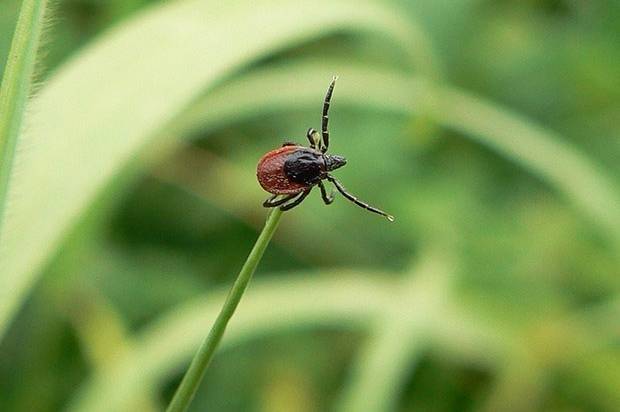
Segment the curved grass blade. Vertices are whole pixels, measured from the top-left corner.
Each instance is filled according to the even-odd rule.
[[[93,370],[105,370],[109,365],[114,363],[115,358],[131,349],[133,343],[128,335],[128,329],[124,319],[106,299],[103,295],[93,289],[85,288],[79,292],[77,303],[67,308],[67,314],[86,358]],[[159,410],[155,397],[153,393],[139,393],[131,403],[131,409],[143,412],[150,412]]]
[[[594,222],[607,233],[617,251],[620,251],[620,198],[617,187],[599,165],[594,163],[559,134],[549,130],[507,109],[461,90],[444,87],[437,90],[437,102],[428,107],[429,115],[445,126],[463,133],[492,149],[511,159],[561,192]]]
[[[335,410],[344,411],[358,411],[363,410],[384,411],[397,410],[399,395],[403,388],[402,386],[424,352],[430,344],[431,332],[448,303],[452,287],[450,278],[453,271],[441,256],[429,254],[419,262],[401,282],[392,297],[391,304],[385,308],[382,319],[377,321],[367,341],[361,349],[350,374],[351,378]]]
[[[252,117],[270,111],[286,110],[293,104],[297,107],[304,104],[314,105],[320,97],[320,84],[329,77],[330,67],[341,66],[338,94],[338,101],[348,105],[374,108],[406,115],[419,114],[427,116],[445,127],[458,131],[524,167],[528,171],[550,185],[572,202],[593,222],[606,233],[620,251],[620,199],[618,189],[598,166],[559,135],[507,109],[461,90],[402,73],[328,62],[322,64],[302,63],[264,69],[227,84],[205,97],[192,108],[181,123],[186,132],[204,128],[216,127],[241,117]],[[296,82],[297,86],[280,90],[278,94],[267,99],[268,91],[276,85]]]
[[[247,340],[282,329],[303,329],[319,325],[337,325],[342,328],[367,329],[375,318],[388,306],[393,292],[393,285],[383,273],[361,273],[357,270],[355,274],[339,272],[327,273],[319,278],[310,273],[290,279],[280,277],[270,280],[256,279],[234,317],[222,342],[221,348],[229,347]],[[208,294],[161,317],[137,337],[132,351],[121,358],[109,369],[100,371],[75,399],[68,410],[73,412],[118,411],[130,410],[131,403],[137,394],[146,393],[146,388],[155,387],[190,358],[195,348],[203,338],[204,332],[214,320],[226,295],[226,289]]]
[[[237,312],[222,342],[221,350],[283,330],[301,330],[321,326],[334,326],[342,330],[355,330],[372,331],[394,305],[394,295],[402,291],[403,279],[395,278],[393,274],[357,271],[353,272],[336,271],[324,273],[319,277],[312,273],[301,273],[294,276],[256,279],[244,298],[244,302]],[[117,359],[104,370],[100,370],[81,389],[68,408],[69,412],[130,411],[137,395],[150,393],[180,368],[191,356],[203,337],[205,326],[213,322],[226,296],[226,287],[171,310],[157,319],[132,339],[134,344],[129,352]],[[486,316],[448,296],[444,300],[441,284],[413,283],[405,279],[414,295],[439,287],[433,295],[440,300],[430,304],[434,309],[425,321],[429,325],[427,337],[446,354],[491,370],[503,365],[510,356],[525,346],[512,326],[489,323]],[[614,345],[615,336],[604,337],[589,333],[593,340],[602,340],[594,346]],[[400,376],[401,369],[391,369],[387,372],[394,376]],[[400,368],[410,369],[411,364],[401,364]],[[617,312],[617,305],[613,305],[611,313]],[[385,385],[399,383],[385,381]],[[590,325],[589,318],[583,324]],[[612,323],[616,318],[608,317]],[[603,329],[610,329],[607,323]]]
[[[373,1],[353,1],[309,0],[292,3],[282,0],[262,0],[258,2],[205,2],[201,0],[186,0],[161,4],[109,32],[77,55],[54,75],[34,101],[15,163],[16,170],[9,194],[9,218],[0,235],[0,336],[26,292],[35,280],[37,272],[95,197],[116,177],[143,159],[145,153],[155,153],[171,140],[160,139],[166,126],[194,100],[226,77],[257,60],[273,53],[331,33],[369,31],[394,40],[412,55],[411,48],[407,48],[411,27],[395,10]]]
[[[22,4],[10,50],[0,86],[0,232],[2,229],[5,213],[8,189],[17,143],[26,109],[26,104],[31,88],[35,66],[38,47],[43,25],[47,2],[46,0],[24,0]]]

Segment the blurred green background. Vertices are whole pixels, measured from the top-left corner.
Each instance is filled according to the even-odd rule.
[[[617,0],[582,0],[236,1],[54,0],[41,52],[34,103],[20,156],[7,225],[3,276],[11,286],[5,331],[0,341],[0,411],[163,411],[255,239],[267,212],[259,205],[267,197],[255,180],[255,164],[262,154],[288,140],[305,142],[305,129],[319,126],[322,97],[333,73],[340,76],[331,105],[331,152],[347,156],[349,165],[335,173],[353,193],[396,216],[393,225],[339,198],[327,208],[317,192],[285,217],[239,308],[191,410],[222,411],[612,411],[620,410],[620,7]],[[21,2],[4,0],[0,7],[0,70],[5,61]]]

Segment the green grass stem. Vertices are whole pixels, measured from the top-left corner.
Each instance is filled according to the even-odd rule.
[[[26,108],[26,103],[30,92],[35,65],[38,46],[43,24],[47,0],[24,0],[22,5],[0,87],[0,230],[1,230],[9,182],[15,150],[23,119]]]
[[[208,335],[199,348],[183,378],[172,400],[167,409],[168,412],[182,412],[187,410],[197,390],[216,349],[222,338],[227,326],[237,307],[244,293],[253,274],[278,226],[282,213],[279,208],[275,208],[268,216],[264,227],[242,268],[227,297]]]

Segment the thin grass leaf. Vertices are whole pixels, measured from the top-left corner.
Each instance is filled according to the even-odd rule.
[[[617,188],[601,168],[573,146],[562,136],[494,103],[461,90],[402,73],[325,61],[321,64],[306,62],[264,69],[227,84],[197,103],[178,124],[184,132],[220,126],[235,119],[256,116],[267,112],[284,110],[290,107],[315,104],[320,97],[320,86],[333,66],[341,67],[338,88],[338,104],[383,110],[406,115],[416,114],[425,115],[446,127],[460,132],[522,166],[526,170],[546,182],[578,207],[589,219],[600,227],[620,251],[620,196]],[[275,96],[267,92],[277,85],[296,82],[297,87],[283,89]]]
[[[408,286],[408,293],[421,296],[429,292],[437,301],[422,303],[421,307],[428,305],[435,309],[429,313],[409,313],[409,306],[399,308],[403,321],[425,317],[424,324],[429,325],[427,337],[448,353],[458,357],[465,350],[467,360],[477,359],[481,364],[491,368],[511,353],[513,342],[506,339],[506,335],[490,325],[486,325],[466,307],[453,308],[450,301],[443,298],[446,291],[440,283],[413,282],[409,279],[401,279],[389,273],[357,271],[351,272],[339,271],[323,272],[319,278],[313,273],[302,273],[287,277],[255,279],[231,323],[221,346],[221,350],[285,330],[304,330],[324,326],[336,327],[340,330],[372,331],[383,322],[395,306],[394,296],[403,291],[403,284]],[[204,332],[214,320],[227,294],[227,288],[221,288],[173,309],[162,315],[132,339],[134,343],[131,351],[118,359],[105,370],[99,370],[79,391],[68,407],[70,412],[129,411],[136,396],[149,393],[161,386],[172,373],[177,373],[192,355],[195,348],[203,338]],[[413,321],[413,326],[417,331],[418,323]],[[417,269],[409,276],[415,277]]]
[[[442,257],[435,255],[428,255],[417,264],[401,282],[401,286],[392,298],[391,303],[383,312],[383,319],[377,321],[368,339],[353,364],[348,386],[343,393],[336,409],[342,411],[358,411],[362,410],[385,411],[396,410],[400,394],[407,378],[415,368],[418,360],[430,344],[433,328],[449,300],[452,286],[450,280],[453,270]]]
[[[561,192],[593,221],[608,234],[616,249],[620,251],[620,198],[617,187],[601,167],[569,143],[567,139],[508,109],[458,89],[444,87],[437,90],[437,100],[428,107],[429,115],[445,126],[463,133],[479,142],[511,159]]]
[[[265,224],[229,292],[205,339],[194,356],[167,409],[168,412],[182,412],[188,409],[202,381],[204,375],[225,333],[227,327],[234,314],[265,251],[279,224],[283,211],[279,208],[275,208],[270,211]]]
[[[411,305],[400,304],[397,315],[410,329],[420,330],[420,322],[427,324],[424,341],[430,341],[446,355],[491,370],[497,369],[525,346],[514,329],[506,325],[489,324],[486,318],[451,296],[441,282],[413,282],[384,273],[359,272],[354,273],[338,271],[324,273],[319,277],[312,273],[304,273],[286,278],[256,279],[231,323],[220,348],[224,349],[283,330],[303,330],[319,326],[333,326],[343,330],[362,330],[370,332],[386,321],[386,315],[395,315],[394,309],[399,303],[393,298],[409,286],[408,295],[424,297],[419,309],[432,308],[428,311],[409,312]],[[75,412],[88,412],[114,410],[121,411],[130,410],[137,396],[150,393],[185,364],[203,337],[204,332],[214,320],[227,293],[227,288],[222,288],[172,310],[161,316],[134,338],[132,350],[115,360],[107,369],[96,371],[94,377],[80,390],[68,409]],[[410,363],[395,364],[396,360],[407,353],[411,356],[417,348],[411,345],[405,353],[401,349],[390,356],[390,367],[380,372],[402,377],[402,371],[411,369]],[[592,339],[581,340],[584,330],[577,328],[574,340],[592,346],[590,340],[594,340],[597,348],[614,344],[615,336],[598,337],[598,333],[587,333]],[[391,403],[394,396],[393,390],[383,385],[373,389],[381,404]],[[601,312],[617,313],[617,302],[613,302],[611,312],[607,304],[601,306]],[[589,312],[574,314],[579,320],[584,316],[599,317]],[[384,385],[399,385],[398,381],[387,380]],[[444,269],[430,265],[431,273]],[[422,266],[409,275],[413,279]],[[394,338],[388,338],[390,346],[395,343]],[[372,341],[370,353],[375,353]],[[590,325],[589,317],[583,324]],[[577,350],[577,357],[584,352]]]
[[[18,139],[26,109],[26,105],[31,88],[40,36],[42,31],[47,2],[46,0],[24,0],[20,12],[0,87],[0,233],[2,229],[5,213],[8,189]]]
[[[259,2],[206,2],[199,0],[184,0],[158,5],[108,33],[76,56],[50,80],[34,101],[15,164],[17,170],[11,188],[7,223],[0,235],[0,336],[5,329],[44,262],[56,249],[63,238],[96,196],[120,174],[139,164],[147,154],[155,155],[169,149],[173,142],[162,138],[165,127],[194,100],[226,77],[255,61],[283,49],[336,32],[370,31],[394,40],[413,56],[412,48],[406,48],[411,34],[410,25],[392,9],[374,2],[316,0],[291,3],[283,0],[263,0]]]
[[[66,308],[77,338],[81,345],[82,352],[86,357],[92,369],[96,371],[103,371],[110,367],[119,356],[131,350],[133,343],[127,329],[125,320],[98,291],[88,289],[83,291],[77,299],[78,303]],[[159,407],[152,392],[147,393],[141,392],[130,403],[131,409],[144,412],[157,411]]]
[[[383,273],[362,273],[356,270],[355,274],[342,272],[326,273],[318,279],[315,274],[309,273],[290,279],[280,277],[273,279],[256,279],[230,324],[227,333],[222,342],[221,349],[281,330],[302,330],[320,325],[332,325],[344,329],[364,330],[371,326],[373,319],[379,319],[385,307],[389,306],[395,287]],[[206,295],[171,311],[158,319],[134,340],[133,351],[118,359],[109,370],[101,371],[83,389],[69,407],[69,411],[128,411],[135,396],[161,384],[172,371],[177,371],[191,356],[217,315],[226,296],[227,288]]]

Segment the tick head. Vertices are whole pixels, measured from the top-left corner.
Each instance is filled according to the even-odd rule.
[[[335,155],[324,155],[325,159],[325,162],[327,171],[331,171],[339,168],[345,165],[347,161],[346,160],[343,156]]]

